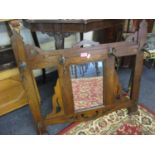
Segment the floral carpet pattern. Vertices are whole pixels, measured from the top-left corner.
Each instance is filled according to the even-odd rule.
[[[74,123],[67,128],[60,132],[59,134],[72,135],[155,135],[155,114],[154,114],[150,112],[145,108],[143,106],[139,105],[138,108],[138,113],[135,115],[128,115],[127,113],[127,109],[123,109],[116,111],[104,116],[100,117],[97,119],[80,123]]]
[[[72,79],[72,84],[73,94],[74,100],[75,110],[83,109],[93,107],[100,105],[103,105],[103,76],[98,76],[100,77],[81,78],[77,79]]]

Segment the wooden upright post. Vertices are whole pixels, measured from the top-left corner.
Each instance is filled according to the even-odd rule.
[[[40,98],[37,87],[36,88],[36,83],[32,72],[29,68],[27,62],[27,58],[26,51],[22,38],[19,33],[15,30],[13,28],[13,35],[11,39],[12,43],[13,50],[15,55],[16,61],[20,72],[21,80],[22,83],[27,95],[28,103],[30,107],[32,114],[36,123],[36,126],[39,134],[41,134],[45,132],[45,129],[43,121],[41,114],[40,104]]]

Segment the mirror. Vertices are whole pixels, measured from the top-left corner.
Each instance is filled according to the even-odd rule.
[[[74,103],[74,107],[75,111],[77,111],[91,108],[99,106],[103,106],[103,85],[104,63],[101,61],[95,61],[97,62],[92,62],[80,64],[74,64],[70,65],[70,73],[72,86],[72,90]]]

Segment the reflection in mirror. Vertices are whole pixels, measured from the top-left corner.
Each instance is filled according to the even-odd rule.
[[[83,109],[88,109],[93,107],[102,106],[103,104],[103,75],[104,69],[103,71],[104,63],[101,61],[97,61],[95,62],[80,64],[74,64],[70,65],[70,74],[71,78],[74,104],[74,107],[75,111]]]

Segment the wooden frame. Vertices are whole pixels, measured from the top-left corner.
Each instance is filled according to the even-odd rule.
[[[143,60],[143,55],[142,48],[145,42],[147,31],[147,25],[144,19],[141,24],[138,32],[129,37],[126,41],[113,43],[96,45],[92,42],[87,42],[83,41],[75,47],[70,49],[59,50],[51,51],[46,52],[37,47],[28,45],[24,45],[21,36],[15,30],[13,33],[12,40],[12,44],[14,51],[16,59],[20,72],[22,79],[23,85],[27,94],[29,100],[29,104],[33,115],[37,125],[38,132],[41,134],[46,131],[45,127],[50,124],[61,123],[68,121],[69,122],[80,121],[97,118],[102,115],[115,110],[123,108],[128,108],[129,112],[134,112],[137,110],[137,106],[139,91]],[[73,96],[72,93],[68,93],[64,90],[68,90],[68,92],[72,92],[70,76],[69,75],[69,67],[72,63],[77,64],[84,62],[99,60],[105,59],[104,90],[105,90],[104,97],[104,107],[102,106],[76,112],[74,110]],[[57,66],[59,75],[55,89],[55,94],[53,97],[53,112],[49,114],[43,118],[40,111],[40,99],[32,71],[34,69],[40,69],[53,66]],[[130,97],[121,96],[118,100],[117,96],[121,92],[115,90],[121,90],[118,76],[115,70],[115,57],[130,56],[134,56],[135,60]],[[90,59],[80,57],[80,53],[88,53],[91,55]],[[58,101],[61,108],[61,112],[56,112],[56,108]],[[79,47],[85,45],[84,44],[89,44],[93,47],[81,48]]]

